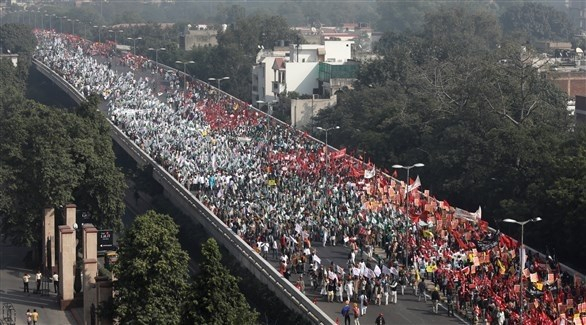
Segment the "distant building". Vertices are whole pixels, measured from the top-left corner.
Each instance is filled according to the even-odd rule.
[[[179,47],[184,50],[190,50],[194,48],[201,47],[214,46],[218,45],[217,38],[218,31],[211,26],[201,24],[193,26],[189,25],[179,36]]]
[[[319,110],[335,103],[335,98],[329,99],[339,90],[345,88],[351,88],[358,72],[358,63],[353,60],[354,45],[353,41],[325,41],[324,44],[291,44],[287,47],[277,47],[272,51],[263,49],[257,54],[256,64],[252,69],[252,100],[268,103],[276,101],[284,94],[296,93],[301,97],[309,98],[305,104],[298,100],[292,104],[291,124],[298,126],[303,126],[310,122],[312,116]],[[297,113],[296,108],[302,110]]]

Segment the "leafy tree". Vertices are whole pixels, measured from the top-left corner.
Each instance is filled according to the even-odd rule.
[[[509,8],[502,14],[501,19],[503,29],[505,33],[514,33],[519,32],[530,40],[567,40],[571,38],[573,32],[573,28],[567,16],[564,12],[559,11],[548,5],[537,3],[524,3]]]
[[[74,202],[81,208],[90,210],[97,219],[97,226],[116,227],[120,224],[120,218],[124,211],[123,197],[125,186],[121,172],[114,166],[114,156],[106,122],[102,116],[96,112],[96,107],[89,104],[80,109],[80,116],[24,99],[22,93],[9,93],[9,87],[0,91],[0,160],[2,167],[0,179],[0,211],[2,231],[17,244],[31,245],[39,241],[41,232],[40,211],[44,208]]]
[[[115,315],[123,324],[179,324],[181,320],[181,311],[183,298],[187,287],[188,271],[188,254],[182,250],[177,238],[178,227],[169,216],[158,214],[153,211],[149,211],[144,215],[137,217],[131,226],[123,235],[120,241],[119,259],[114,268],[114,273],[117,277],[115,303]]]
[[[229,273],[228,269],[220,263],[222,258],[218,244],[213,238],[209,238],[202,246],[202,260],[199,266],[199,274],[195,277],[187,298],[185,313],[185,324],[258,324],[258,313],[250,308],[243,294],[239,291],[238,284],[238,279]]]

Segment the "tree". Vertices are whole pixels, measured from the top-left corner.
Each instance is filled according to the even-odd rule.
[[[566,14],[553,8],[553,7],[539,3],[524,3],[521,5],[517,5],[510,8],[502,14],[501,19],[503,29],[505,33],[520,33],[530,40],[568,40],[572,37],[573,29]]]
[[[200,270],[198,275],[195,277],[187,298],[185,313],[185,324],[258,324],[258,313],[250,308],[244,296],[240,291],[238,287],[238,278],[230,274],[228,270],[221,262],[222,257],[217,243],[213,238],[209,238],[202,246],[202,260],[199,266]]]
[[[114,268],[114,273],[117,278],[116,286],[117,294],[114,299],[115,313],[121,323],[126,324],[179,324],[181,320],[181,310],[188,279],[188,254],[181,248],[177,238],[179,228],[169,216],[159,214],[153,211],[149,211],[144,215],[138,216],[120,240],[119,259]]]

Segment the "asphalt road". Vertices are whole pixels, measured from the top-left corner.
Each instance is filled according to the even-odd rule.
[[[379,306],[373,305],[368,306],[366,315],[360,318],[361,325],[375,324],[375,320],[379,313],[383,313],[387,324],[468,324],[464,320],[458,317],[448,317],[445,309],[441,308],[438,314],[433,313],[431,303],[419,302],[411,289],[407,288],[404,296],[399,295],[397,304]],[[343,267],[346,263],[349,248],[342,245],[322,247],[320,242],[313,243],[317,249],[317,255],[321,258],[324,265],[328,265],[332,262]],[[344,321],[340,313],[343,303],[328,303],[326,299],[309,288],[309,279],[306,275],[306,294],[313,301],[326,313],[334,320],[338,319],[341,325]],[[156,77],[149,72],[137,69],[134,73],[136,78],[145,77]],[[120,72],[125,72],[129,71],[128,67],[112,64],[112,68]],[[269,259],[272,265],[276,268],[278,267],[278,261],[274,259]],[[105,111],[106,103],[102,103],[101,109]],[[100,58],[99,61],[105,61],[105,58]],[[297,279],[294,274],[291,279]]]
[[[406,287],[405,295],[398,294],[398,303],[378,306],[372,304],[367,307],[367,311],[365,316],[361,317],[360,322],[363,325],[375,324],[375,320],[379,313],[383,313],[387,324],[468,324],[464,320],[458,317],[448,317],[446,310],[440,307],[438,314],[433,313],[431,302],[419,302],[412,289]],[[328,265],[332,262],[337,265],[344,267],[346,263],[349,248],[342,245],[322,247],[321,242],[313,242],[312,244],[321,260],[323,265]],[[338,319],[341,325],[344,322],[340,312],[345,304],[337,302],[331,304],[317,291],[311,290],[308,276],[305,276],[306,290],[306,295],[313,301],[327,314],[334,320]],[[269,260],[273,266],[277,267],[278,261],[269,256]],[[298,279],[298,274],[293,274],[290,279],[294,281]],[[358,254],[357,259],[361,258]]]

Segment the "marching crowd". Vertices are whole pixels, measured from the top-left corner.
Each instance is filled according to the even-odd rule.
[[[557,262],[528,253],[522,267],[519,262],[519,244],[508,236],[493,232],[479,216],[468,218],[456,217],[454,208],[407,184],[380,172],[373,166],[341,153],[328,151],[323,144],[203,82],[188,79],[174,70],[161,69],[145,58],[129,54],[115,56],[113,45],[89,42],[76,36],[36,30],[39,43],[35,56],[85,94],[98,93],[107,101],[109,118],[146,152],[195,195],[230,228],[266,258],[280,259],[279,271],[305,292],[306,275],[312,288],[321,291],[328,301],[350,301],[357,304],[360,316],[367,311],[368,303],[385,304],[397,302],[397,292],[404,294],[406,286],[419,293],[426,290],[419,285],[425,279],[435,282],[448,305],[459,311],[470,311],[476,318],[497,324],[518,324],[522,309],[525,324],[557,324],[582,321],[586,313],[586,287],[582,280],[563,273]],[[347,265],[323,265],[314,248],[316,243],[348,246]],[[526,283],[524,305],[521,310],[518,283],[521,275]],[[373,263],[374,247],[384,247],[385,257]],[[127,67],[116,72],[112,64]]]

